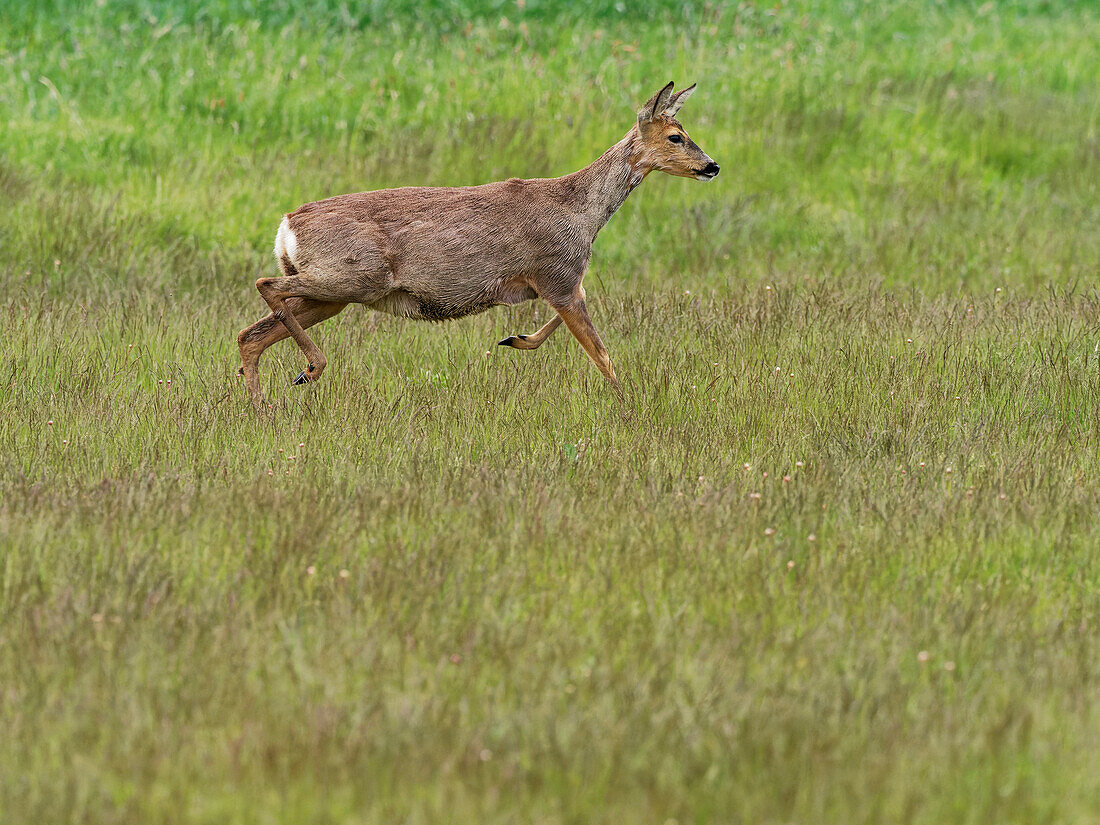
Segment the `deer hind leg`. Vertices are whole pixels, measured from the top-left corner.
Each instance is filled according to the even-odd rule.
[[[532,350],[538,348],[557,328],[562,322],[562,316],[556,315],[536,332],[530,335],[510,336],[498,342],[499,346],[508,346],[524,350]]]
[[[295,379],[296,384],[317,380],[327,364],[327,360],[321,350],[305,332],[303,327],[296,315],[287,305],[287,299],[293,297],[306,298],[318,301],[309,294],[314,292],[315,285],[298,276],[284,276],[286,277],[262,278],[256,282],[257,289],[272,310],[272,315],[285,326],[286,330],[299,346],[307,360],[307,368]]]
[[[579,286],[571,300],[567,303],[554,307],[570,331],[581,344],[589,356],[607,380],[612,383],[621,396],[620,386],[609,357],[607,350],[593,324],[587,310],[584,291]]]
[[[240,373],[244,376],[253,401],[258,405],[263,403],[258,374],[258,365],[261,354],[271,345],[292,335],[286,326],[273,312],[240,332],[238,338],[242,362]],[[292,297],[285,300],[287,311],[305,328],[336,315],[346,307],[346,303]]]

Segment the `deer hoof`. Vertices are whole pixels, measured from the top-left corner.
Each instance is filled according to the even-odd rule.
[[[293,382],[294,385],[299,385],[311,382],[315,377],[311,374],[315,371],[315,366],[313,363],[309,363],[306,370],[302,371]]]
[[[520,335],[518,336],[510,336],[498,342],[498,346],[505,346],[516,347],[516,340],[525,341],[527,336],[525,335]]]

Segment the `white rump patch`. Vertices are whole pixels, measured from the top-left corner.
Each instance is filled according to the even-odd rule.
[[[274,253],[277,260],[281,260],[284,255],[293,263],[296,263],[296,259],[298,248],[296,236],[289,226],[288,216],[284,216],[279,226],[274,245]]]

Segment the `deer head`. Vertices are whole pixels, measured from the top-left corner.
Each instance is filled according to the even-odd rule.
[[[635,150],[636,154],[630,161],[647,171],[654,169],[678,176],[693,177],[701,181],[710,181],[719,173],[720,167],[691,139],[675,116],[682,106],[695,90],[695,84],[674,93],[674,82],[670,82],[650,99],[639,112],[637,128],[640,138]]]

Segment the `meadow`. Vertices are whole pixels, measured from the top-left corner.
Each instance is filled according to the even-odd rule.
[[[449,0],[434,3],[130,0],[106,3],[0,1],[0,823],[1087,823],[1100,816],[1100,12],[1093,3],[810,0],[719,4]],[[668,80],[700,86],[679,119],[723,171],[710,185],[652,174],[599,235],[585,284],[590,308],[624,385],[621,402],[564,329],[535,353],[495,347],[500,337],[534,331],[550,310],[533,302],[444,325],[418,324],[354,307],[314,329],[330,365],[316,386],[289,386],[304,363],[290,341],[270,349],[260,364],[271,412],[254,413],[237,370],[236,332],[267,312],[252,284],[276,271],[270,248],[281,215],[307,200],[364,189],[562,175],[590,163],[629,129],[638,106]]]

